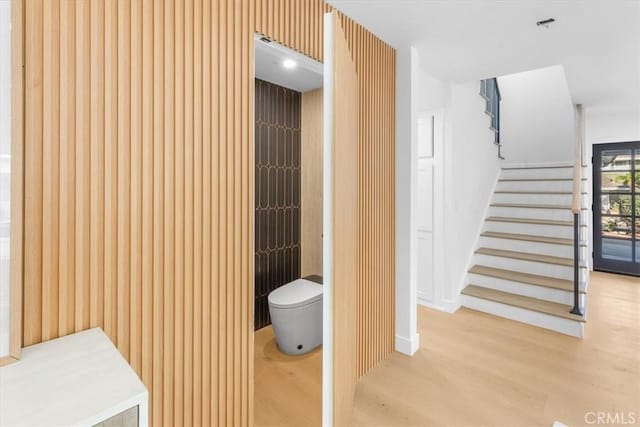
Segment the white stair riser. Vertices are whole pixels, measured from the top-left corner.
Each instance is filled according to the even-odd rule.
[[[573,221],[573,215],[570,209],[559,209],[537,208],[504,207],[499,206],[490,206],[488,216],[504,217],[511,218],[532,218],[546,220],[554,220]]]
[[[490,248],[507,250],[553,256],[569,258],[573,257],[573,246],[529,241],[481,236],[479,242],[479,247],[483,247]]]
[[[553,205],[570,206],[572,203],[572,195],[568,194],[538,194],[516,193],[495,193],[492,199],[492,203],[507,203],[530,204],[544,204]]]
[[[525,309],[465,295],[461,295],[462,306],[472,309],[495,315],[528,324],[540,327],[576,337],[582,337],[584,332],[584,323],[572,320],[549,315],[530,310]]]
[[[502,269],[527,273],[564,279],[573,280],[573,267],[567,266],[543,263],[530,261],[475,253],[475,265],[480,265]]]
[[[573,186],[571,181],[498,181],[496,188],[499,191],[545,191],[568,192],[572,192]]]
[[[500,178],[503,179],[528,179],[532,178],[537,179],[573,179],[573,168],[568,167],[566,168],[541,168],[519,169],[503,169]]]
[[[527,234],[548,237],[568,238],[573,239],[573,228],[566,226],[557,226],[537,224],[520,223],[516,223],[496,221],[485,221],[483,231],[491,231],[518,234]]]
[[[468,276],[467,284],[471,284],[483,287],[525,296],[538,299],[554,302],[567,305],[573,305],[573,292],[559,289],[551,288],[529,284],[503,279],[471,273]],[[581,307],[585,307],[586,296],[584,293],[580,293],[580,300]]]

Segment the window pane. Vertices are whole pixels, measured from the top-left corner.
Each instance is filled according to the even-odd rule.
[[[601,233],[603,237],[609,237],[619,239],[631,239],[632,227],[632,219],[612,216],[613,217],[602,217],[601,223],[602,225],[602,229]]]
[[[603,171],[631,170],[631,150],[602,150],[601,169]]]
[[[605,259],[621,261],[625,261],[632,262],[632,246],[633,242],[630,240],[626,240],[607,238],[602,238],[602,257]]]
[[[632,216],[632,198],[631,194],[602,194],[601,197],[601,213],[607,215],[623,215]]]
[[[636,171],[639,171],[640,169],[640,149],[636,149],[635,152],[635,167]]]
[[[625,192],[631,192],[631,172],[627,171],[626,172],[620,171],[622,172],[605,172],[601,174],[601,191],[604,192],[612,191]]]

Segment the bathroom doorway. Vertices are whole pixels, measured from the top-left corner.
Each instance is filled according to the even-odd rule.
[[[323,190],[323,64],[257,34],[254,41],[255,65],[255,159],[254,330],[255,425],[297,425],[320,424],[322,416],[322,348]]]

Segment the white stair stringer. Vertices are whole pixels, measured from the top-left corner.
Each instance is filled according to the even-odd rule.
[[[586,313],[589,270],[582,261],[579,273],[579,303],[583,316],[570,313],[574,301],[573,278],[574,241],[573,236],[573,215],[571,211],[573,167],[563,165],[537,165],[533,167],[504,167],[492,198],[465,283],[460,300],[465,307],[578,337],[583,336]],[[587,260],[587,209],[582,208],[580,222],[579,260]],[[586,191],[586,180],[582,181],[582,191]]]

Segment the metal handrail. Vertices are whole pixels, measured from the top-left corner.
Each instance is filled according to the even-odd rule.
[[[582,316],[582,312],[580,308],[579,296],[580,278],[580,264],[579,253],[580,235],[579,230],[580,224],[581,202],[582,154],[583,144],[583,122],[584,112],[581,104],[576,104],[576,142],[573,177],[572,211],[574,219],[574,304],[571,310],[571,313]]]

